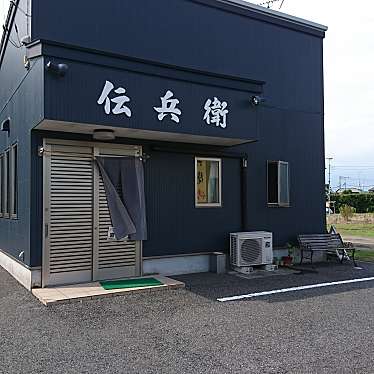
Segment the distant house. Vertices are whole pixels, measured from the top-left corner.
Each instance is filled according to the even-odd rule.
[[[374,187],[373,187],[369,189],[368,192],[370,193],[374,193]]]
[[[340,188],[335,192],[339,194],[348,193],[355,194],[359,194],[365,192],[361,189],[357,188]]]

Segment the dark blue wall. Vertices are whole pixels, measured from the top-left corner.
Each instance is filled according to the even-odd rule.
[[[152,152],[150,160],[146,164],[146,175],[147,215],[149,231],[149,240],[143,243],[143,256],[166,255],[210,251],[219,251],[228,249],[228,233],[240,231],[241,227],[240,159],[223,159],[222,166],[222,208],[195,208],[195,160],[194,155]]]
[[[294,239],[298,233],[324,232],[324,155],[322,33],[302,27],[286,27],[259,20],[249,12],[239,14],[231,8],[219,9],[218,2],[182,0],[113,0],[109,3],[97,0],[81,1],[66,0],[58,10],[54,1],[33,0],[32,39],[45,39],[119,55],[110,57],[104,64],[101,58],[85,61],[72,50],[65,55],[73,69],[61,80],[53,80],[50,75],[46,76],[46,110],[51,118],[73,121],[96,122],[101,119],[87,109],[88,101],[79,99],[93,91],[92,75],[84,75],[84,70],[100,74],[105,69],[120,69],[113,61],[125,56],[168,65],[226,76],[226,88],[222,88],[222,80],[217,77],[217,89],[232,93],[232,81],[253,79],[266,82],[263,93],[267,100],[255,117],[259,127],[258,142],[230,149],[249,153],[248,182],[248,204],[249,230],[269,230],[274,232],[275,245],[282,245]],[[227,232],[240,230],[240,170],[238,161],[224,159],[223,181],[224,209],[194,209],[194,172],[193,155],[151,153],[151,158],[146,167],[148,216],[150,240],[144,244],[144,256],[227,249]],[[18,221],[0,220],[0,247],[17,256],[20,250],[26,250],[26,263],[36,266],[41,264],[41,205],[42,177],[41,162],[35,153],[44,133],[35,134],[32,139],[30,130],[43,118],[44,104],[43,60],[33,59],[33,68],[16,91],[17,85],[27,74],[20,61],[24,53],[19,49],[12,51],[9,47],[0,72],[0,84],[0,102],[4,103],[16,92],[1,114],[0,121],[8,115],[13,118],[14,127],[9,138],[0,134],[0,151],[16,140],[20,145],[20,204]],[[266,160],[281,160],[290,162],[291,184],[291,208],[268,208],[266,198]],[[241,113],[236,122],[247,125],[251,114]],[[171,81],[165,80],[151,86],[167,89]],[[238,90],[238,97],[233,96],[233,100],[242,99],[242,90]],[[30,240],[33,254],[29,256]],[[192,100],[193,93],[189,93],[188,101]],[[66,135],[71,138],[80,139],[75,135]],[[139,126],[150,126],[143,121]],[[116,75],[128,74],[118,71]],[[31,155],[34,161],[30,166]]]
[[[17,11],[13,22],[8,26],[11,30],[10,37],[14,44],[7,43],[5,51],[0,68],[0,123],[7,118],[10,117],[10,133],[0,132],[0,153],[2,153],[13,144],[18,143],[18,219],[12,219],[0,218],[0,249],[18,258],[20,252],[25,251],[24,263],[31,265],[30,252],[30,217],[34,214],[31,210],[31,194],[30,190],[31,174],[31,148],[30,129],[42,120],[43,112],[43,66],[41,58],[35,59],[31,62],[29,71],[24,66],[24,57],[26,53],[26,48],[20,45],[19,39],[28,34],[31,26],[30,21],[23,12]],[[29,0],[21,0],[18,6],[27,12],[29,9]],[[16,32],[15,23],[18,29],[18,36]]]
[[[145,187],[149,240],[143,243],[143,256],[150,256],[223,250],[228,248],[228,241],[227,232],[237,231],[241,229],[240,159],[223,159],[222,169],[223,173],[222,190],[223,208],[195,208],[194,189],[195,156],[199,155],[200,146],[192,146],[188,144],[178,144],[178,149],[192,153],[188,154],[169,153],[154,151],[153,147],[159,147],[175,149],[175,143],[140,141],[116,138],[115,143],[120,144],[142,144],[144,152],[150,156],[149,160],[144,164],[145,176]],[[31,222],[31,265],[36,266],[41,265],[42,249],[43,189],[43,171],[42,158],[38,157],[37,152],[32,152],[32,206],[33,218]],[[67,140],[93,141],[91,136],[56,132],[32,130],[32,148],[36,149],[43,144],[43,138],[55,138]],[[212,152],[221,152],[220,148],[205,145],[202,150]]]
[[[145,165],[145,183],[149,240],[143,243],[143,256],[151,256],[177,254],[228,249],[228,232],[241,231],[241,217],[240,160],[223,158],[223,208],[194,208],[194,155],[199,156],[199,151],[220,152],[228,149],[206,146],[202,146],[184,144],[158,143],[125,139],[116,139],[115,143],[121,143],[143,145],[144,152],[151,156]],[[305,148],[311,149],[315,144],[312,139],[315,131],[311,125],[318,120],[315,115],[295,114],[291,120],[302,123],[296,132],[285,133],[285,126],[290,118],[275,110],[268,110],[263,116],[263,131],[273,130],[274,137],[265,137],[259,142],[239,147],[230,148],[230,151],[238,151],[247,152],[249,156],[248,171],[248,202],[249,230],[268,230],[273,232],[275,245],[279,246],[295,240],[297,233],[312,233],[324,231],[324,193],[323,174],[314,172],[320,167],[323,144],[313,152],[305,152]],[[291,208],[267,208],[266,166],[267,160],[283,159],[290,162]],[[36,239],[32,244],[32,263],[36,266],[41,260],[42,180],[42,163],[40,158],[33,154],[33,178],[35,186],[33,210],[32,235]],[[42,131],[33,131],[33,148],[42,143],[43,138],[54,138],[90,141],[92,136]],[[155,152],[153,147],[173,148],[190,154]],[[285,136],[291,141],[283,141],[281,148],[278,141]],[[304,136],[311,141],[297,141]]]
[[[299,233],[321,233],[325,231],[324,159],[324,141],[322,116],[319,114],[285,111],[273,108],[264,108],[260,122],[261,126],[260,141],[241,148],[247,150],[249,156],[248,179],[249,197],[248,206],[249,230],[268,230],[273,232],[275,245],[284,245],[288,242],[293,242]],[[267,207],[267,160],[280,160],[289,162],[290,172],[290,208],[277,208]]]
[[[69,15],[69,23],[46,2],[41,0],[34,0],[35,12],[42,16],[33,28],[33,39],[41,38],[164,64],[245,79],[253,79],[266,82],[263,93],[266,99],[260,110],[258,143],[232,148],[249,153],[248,184],[249,188],[248,205],[249,229],[274,231],[275,245],[283,245],[288,241],[294,240],[297,234],[303,232],[321,232],[325,230],[324,207],[324,141],[323,118],[323,32],[317,32],[306,27],[295,31],[295,26],[284,26],[263,21],[250,12],[241,13],[230,6],[223,9],[214,1],[161,0],[157,1],[113,1],[111,8],[99,1],[91,1],[88,10],[86,2],[66,1],[62,11]],[[291,208],[267,208],[266,160],[281,160],[290,162],[291,184]],[[156,240],[154,234],[150,242],[144,246],[148,256],[151,249],[156,254],[168,253],[166,233]],[[164,199],[162,192],[165,186],[152,189],[149,199],[150,206],[158,206],[163,202],[166,212],[175,207]],[[204,246],[208,250],[216,245],[219,231],[228,232],[231,228],[222,225]],[[173,244],[175,251],[181,251],[189,237],[182,238],[176,235]],[[72,118],[73,109],[69,106],[63,116],[61,110],[59,117]],[[58,87],[48,84],[52,97],[57,97]],[[189,222],[193,222],[195,211],[185,215]],[[175,215],[165,222],[165,227],[175,223]],[[245,128],[247,117],[242,113],[241,127]],[[149,222],[157,222],[157,218],[151,218]],[[87,95],[81,89],[77,94]],[[98,58],[90,62],[100,63]],[[104,65],[97,69],[104,71]],[[201,250],[203,246],[195,244]],[[144,123],[139,126],[149,126]]]
[[[45,60],[60,63],[65,63],[69,66],[68,74],[62,78],[50,73],[45,74],[45,118],[60,121],[111,126],[152,131],[226,138],[243,139],[242,143],[258,139],[258,111],[250,103],[250,98],[257,92],[262,90],[262,84],[243,81],[236,82],[228,77],[215,76],[207,77],[201,74],[160,67],[143,63],[129,63],[116,58],[109,59],[94,53],[75,53],[66,48],[54,48],[48,52],[55,53],[53,57],[45,56]],[[125,89],[130,102],[125,104],[131,111],[131,118],[126,115],[105,114],[104,106],[97,103],[106,81],[110,81],[116,89],[120,87]],[[204,120],[204,106],[208,98],[214,101],[214,97],[228,103],[227,128],[207,124]],[[173,122],[168,114],[161,122],[154,107],[161,108],[161,99],[169,89],[174,93],[173,99],[179,100],[177,107],[181,112],[179,123]],[[74,58],[83,58],[87,63],[73,61]],[[112,91],[109,97],[113,98],[119,96]],[[116,106],[111,102],[111,110]],[[109,69],[108,64],[116,66]]]
[[[50,5],[40,0],[34,0],[35,12],[42,16],[33,29],[33,38],[47,39],[110,53],[118,57],[94,57],[88,59],[74,50],[65,53],[71,60],[71,77],[57,83],[46,77],[46,88],[49,92],[46,107],[50,118],[96,123],[106,123],[95,108],[78,113],[79,103],[85,108],[95,102],[91,92],[99,89],[98,78],[109,74],[108,66],[121,69],[117,60],[121,55],[174,67],[218,74],[227,78],[222,85],[229,85],[230,80],[254,80],[266,82],[263,93],[266,101],[256,115],[259,133],[257,143],[232,148],[231,150],[247,152],[249,156],[248,183],[248,213],[250,230],[269,230],[273,232],[275,245],[284,245],[303,232],[321,232],[325,231],[324,206],[324,164],[322,31],[319,35],[306,28],[298,30],[261,21],[248,14],[238,14],[207,5],[218,2],[205,1],[206,6],[194,1],[114,1],[111,7],[104,7],[100,1],[91,1],[87,18],[87,3],[66,2],[62,11],[69,15],[69,23],[62,22],[61,13],[54,12]],[[147,183],[154,184],[153,188],[148,187],[148,195],[150,240],[144,245],[145,256],[228,248],[223,238],[229,232],[239,227],[240,209],[234,208],[230,210],[209,209],[203,212],[193,207],[193,168],[187,161],[193,157],[186,156],[166,155],[152,156],[147,174]],[[281,160],[290,162],[291,208],[268,208],[267,203],[266,160]],[[172,83],[165,77],[157,84],[148,79],[145,85],[142,79],[134,78],[139,84],[136,101],[150,94],[154,96]],[[241,137],[249,139],[250,108],[235,120],[235,125],[240,127]],[[192,81],[187,89],[184,104],[193,109],[195,98]],[[141,116],[137,127],[164,126],[164,123],[151,123]],[[128,72],[112,70],[114,80],[121,76],[132,84]],[[59,91],[65,96],[71,93],[73,100],[60,101]],[[174,160],[178,160],[184,166],[183,177]],[[201,234],[200,219],[205,222],[206,236]],[[239,169],[235,169],[236,179],[230,174],[230,180],[239,182]],[[217,230],[217,222],[225,215],[229,216]],[[194,132],[195,118],[191,118],[187,124]],[[56,48],[52,54],[59,61],[62,55]],[[194,230],[200,234],[192,238],[184,236]],[[87,63],[80,66],[74,64],[74,59]],[[205,215],[210,215],[216,219],[205,220]],[[134,126],[125,118],[125,126]],[[239,189],[238,185],[233,184],[232,189]],[[219,88],[208,88],[218,92]],[[243,90],[250,97],[249,90]]]
[[[117,54],[210,72],[266,81],[266,95],[271,105],[294,110],[321,112],[322,98],[322,39],[312,34],[311,30],[306,27],[300,31],[257,20],[250,11],[235,15],[235,7],[227,7],[227,10],[219,9],[219,1],[163,0],[111,0],[109,4],[100,0],[81,1],[66,0],[57,8],[54,2],[46,0],[32,0],[33,14],[32,35],[33,39],[51,40]]]
[[[31,207],[33,200],[30,189],[32,176],[31,167],[31,155],[37,152],[37,149],[31,147],[30,128],[36,125],[42,119],[43,107],[42,93],[43,91],[43,68],[42,59],[32,61],[31,70],[25,76],[25,69],[18,72],[22,74],[22,84],[14,90],[10,100],[0,114],[0,122],[9,116],[11,120],[10,125],[11,127],[9,137],[5,132],[0,132],[0,151],[1,153],[12,144],[18,143],[18,219],[12,219],[0,218],[0,248],[5,251],[17,257],[21,251],[25,251],[25,257],[24,261],[27,265],[31,265],[30,254],[30,218],[35,215]],[[2,66],[6,75],[7,68],[6,64]],[[15,60],[14,65],[19,61]]]

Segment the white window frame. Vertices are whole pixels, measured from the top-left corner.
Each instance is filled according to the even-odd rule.
[[[1,153],[0,156],[0,218],[3,218],[4,216],[4,211],[3,213],[4,207],[4,196],[5,181],[3,181],[3,174],[5,177],[5,173],[3,170],[5,166],[5,158],[4,153]]]
[[[3,207],[2,205],[3,211],[3,218],[9,218],[10,216],[10,202],[9,197],[10,199],[9,193],[11,189],[11,185],[10,184],[11,180],[10,176],[11,168],[11,152],[10,148],[7,148],[4,152],[4,162],[3,166],[4,170],[4,182],[3,187],[4,185],[3,198]]]
[[[195,207],[198,208],[221,208],[222,206],[222,160],[221,158],[201,157],[195,157]],[[219,166],[219,184],[218,182],[219,192],[218,194],[219,198],[219,202],[217,203],[200,203],[198,202],[197,193],[197,165],[198,161],[209,161],[218,162]]]
[[[282,161],[278,160],[270,160],[268,161],[267,162],[267,203],[269,207],[290,207],[290,171],[289,162]],[[276,203],[270,202],[269,201],[269,164],[277,164],[278,174],[278,182],[277,180],[278,186],[278,198]],[[287,203],[281,202],[281,172],[280,174],[281,165],[286,165],[287,167],[287,193],[288,201]]]
[[[19,152],[17,143],[15,143],[11,146],[10,151],[10,174],[9,172],[10,180],[10,193],[8,194],[8,198],[10,198],[10,205],[9,203],[10,210],[9,215],[11,219],[17,219],[18,217],[18,211],[17,213],[19,203],[18,198],[19,195],[18,192],[19,185],[16,192],[15,187],[18,183],[18,175],[16,175],[15,174],[15,167],[17,162],[17,174],[18,174],[19,170],[18,156]],[[15,153],[15,149],[17,149],[17,159],[16,161]],[[17,204],[15,204],[16,198],[17,200]],[[17,193],[18,196],[16,196],[16,193]]]

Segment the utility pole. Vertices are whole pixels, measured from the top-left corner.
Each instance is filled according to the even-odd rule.
[[[331,162],[333,158],[332,157],[328,157],[330,158],[327,158],[328,162],[328,215],[330,215],[331,209]]]

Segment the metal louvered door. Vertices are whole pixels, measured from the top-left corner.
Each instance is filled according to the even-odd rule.
[[[96,183],[95,190],[99,192],[95,199],[98,199],[98,214],[96,217],[99,230],[95,235],[95,242],[97,242],[97,250],[94,257],[94,272],[93,274],[94,280],[111,279],[139,276],[141,272],[140,263],[141,265],[141,242],[137,241],[120,240],[110,239],[108,233],[112,225],[106,196],[103,182],[99,171],[97,165],[95,165],[95,179]],[[110,149],[97,147],[94,154],[103,157],[112,157],[131,156],[140,155],[139,147],[123,149]]]
[[[49,144],[45,146],[44,161],[45,195],[44,208],[44,239],[43,262],[43,286],[92,281],[93,249],[93,166],[92,147],[77,147]]]
[[[112,240],[108,238],[108,231],[111,226],[111,221],[104,188],[99,170],[94,162],[94,155],[107,156],[122,156],[135,155],[140,152],[139,147],[130,147],[118,146],[112,149],[110,145],[99,147],[94,143],[82,145],[69,142],[73,145],[65,145],[60,141],[52,141],[44,143],[44,199],[43,252],[42,283],[43,287],[56,285],[89,282],[93,280],[113,279],[141,275],[141,242]]]

